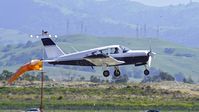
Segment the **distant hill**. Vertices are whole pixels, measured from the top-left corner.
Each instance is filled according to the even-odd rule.
[[[17,30],[5,29],[0,28],[0,42],[2,45],[13,44],[21,44],[19,43],[23,44],[27,42],[28,41],[36,41],[32,38],[30,38],[28,34],[21,32]]]
[[[175,42],[181,43],[185,45],[195,47],[199,47],[198,43],[199,39],[198,37],[199,23],[199,3],[193,3],[185,5],[158,7],[148,6],[135,2],[128,0],[102,0],[104,1],[96,0],[61,0],[57,1],[39,0],[21,0],[17,1],[9,0],[0,1],[0,11],[1,23],[0,28],[7,30],[12,30],[16,31],[23,32],[28,35],[33,33],[37,34],[43,29],[49,30],[51,32],[62,35],[65,34],[88,34],[100,36],[122,36],[135,37],[139,36],[140,38],[147,37],[159,37]],[[11,40],[18,40],[14,36],[8,35],[5,36],[0,33],[0,37],[8,38],[9,39],[4,41],[7,43]]]
[[[135,50],[136,49],[149,49],[149,41],[150,39],[153,51],[157,53],[157,54],[153,60],[152,67],[157,70],[161,70],[169,73],[173,75],[177,75],[181,74],[187,77],[191,76],[195,81],[198,81],[198,77],[199,71],[198,72],[199,65],[196,63],[199,62],[199,49],[194,48],[190,48],[164,40],[153,38],[138,39],[126,37],[99,37],[84,35],[73,35],[69,36],[63,36],[57,39],[54,39],[58,44],[66,53],[70,53],[75,51],[71,48],[73,47],[79,50],[84,50],[92,48],[106,45],[117,44],[123,45]],[[0,64],[0,70],[7,69],[14,71],[20,66],[25,63],[28,62],[32,59],[42,59],[41,49],[42,47],[41,42],[33,42],[33,43],[29,41],[25,44],[18,44],[3,46],[0,47],[0,59],[1,57]],[[94,70],[91,69],[91,67],[85,67],[63,66],[56,67],[50,66],[46,66],[45,68],[50,76],[56,78],[62,79],[63,77],[67,77],[74,74],[78,75],[82,75],[88,78],[88,76],[95,75],[102,76],[102,72],[101,68]],[[128,74],[133,75],[135,72],[137,70],[141,72],[139,77],[144,77],[143,71],[144,67],[138,67],[138,68],[131,66],[125,66],[122,70],[123,74]]]

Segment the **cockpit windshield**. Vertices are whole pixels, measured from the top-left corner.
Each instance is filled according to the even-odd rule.
[[[126,47],[122,46],[119,47],[121,48],[123,53],[125,53],[129,51],[130,49]]]

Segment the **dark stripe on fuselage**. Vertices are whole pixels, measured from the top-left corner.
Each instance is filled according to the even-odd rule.
[[[46,46],[57,45],[49,38],[43,38],[41,39],[44,46]]]
[[[124,64],[120,64],[123,65],[135,64],[139,64],[141,63],[146,64],[149,58],[148,56],[141,56],[137,57],[125,57],[115,58],[118,60],[126,62]],[[85,66],[95,66],[94,64],[86,60],[72,60],[70,61],[61,61],[57,62],[59,61],[53,62],[49,62],[49,64],[60,65],[70,65]]]
[[[139,63],[146,63],[148,60],[148,56],[141,56],[137,57],[127,57],[115,58],[118,60],[126,62],[122,65],[134,64]]]
[[[94,64],[89,62],[90,61],[82,60],[73,60],[69,61],[61,61],[49,62],[49,64],[58,65],[70,65],[83,66],[96,66]]]

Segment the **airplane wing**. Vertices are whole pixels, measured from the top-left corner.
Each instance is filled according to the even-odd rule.
[[[103,54],[99,54],[97,55],[93,55],[85,57],[84,59],[92,63],[97,66],[101,66],[105,64],[109,66],[119,65],[124,63],[124,61],[120,61],[110,56],[108,56]]]

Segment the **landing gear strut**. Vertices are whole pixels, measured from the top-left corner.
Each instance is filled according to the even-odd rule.
[[[145,77],[146,75],[147,77],[150,73],[148,69],[144,70]]]
[[[107,64],[103,64],[102,68],[103,67],[102,69],[105,71],[103,71],[103,75],[104,77],[108,77],[110,74],[109,70],[107,69],[108,65]]]

